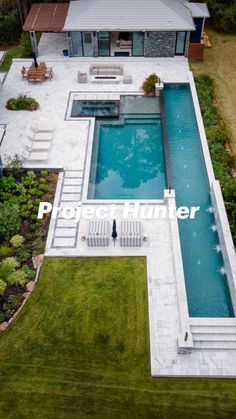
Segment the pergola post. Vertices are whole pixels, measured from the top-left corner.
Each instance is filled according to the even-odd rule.
[[[30,37],[32,49],[36,56],[37,58],[39,55],[39,54],[37,42],[36,38],[35,31],[30,31]]]

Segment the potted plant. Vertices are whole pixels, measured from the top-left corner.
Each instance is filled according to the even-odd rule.
[[[143,81],[142,88],[145,94],[149,96],[155,96],[155,86],[160,80],[158,76],[154,73],[150,75]]]

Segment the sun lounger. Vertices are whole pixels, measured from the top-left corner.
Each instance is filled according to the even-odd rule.
[[[46,161],[48,160],[48,156],[49,156],[48,152],[37,152],[34,151],[30,152],[28,158],[27,156],[26,161]]]
[[[48,121],[38,121],[34,122],[31,128],[35,133],[40,132],[53,132],[54,130],[54,124],[52,122]]]
[[[125,221],[121,221],[121,226],[120,245],[123,246],[131,246],[138,247],[142,245],[142,235],[143,237],[141,222],[137,220],[129,220]]]
[[[39,141],[34,141],[32,142],[32,146],[31,150],[34,151],[42,151],[49,150],[51,146],[51,142],[49,141],[50,142],[43,141],[45,142]]]
[[[39,133],[34,133],[33,140],[34,141],[42,142],[47,141],[47,142],[52,141],[53,136],[52,132],[37,132]]]
[[[24,141],[25,147],[26,149],[30,151],[42,151],[49,150],[51,146],[51,141],[34,141],[26,140]]]

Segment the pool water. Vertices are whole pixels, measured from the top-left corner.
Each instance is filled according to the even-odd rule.
[[[215,220],[212,213],[209,184],[202,152],[199,134],[189,85],[166,85],[164,91],[164,99],[171,168],[176,196],[177,206],[201,206],[194,220],[179,220],[179,227],[187,295],[190,317],[234,317],[227,280],[223,267],[223,260],[219,245],[219,238],[215,226]]]
[[[166,186],[165,161],[162,140],[162,135],[161,122],[158,114],[129,114],[125,115],[121,115],[118,121],[113,119],[102,121],[97,118],[96,122],[89,182],[88,198],[97,199],[163,199],[163,191]]]

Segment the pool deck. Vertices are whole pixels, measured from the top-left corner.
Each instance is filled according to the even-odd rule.
[[[89,157],[91,153],[94,123],[94,118],[86,118],[75,121],[66,120],[70,92],[77,92],[89,99],[125,94],[141,94],[140,87],[145,77],[154,71],[163,78],[164,82],[188,82],[192,80],[187,59],[180,57],[169,59],[152,59],[116,57],[107,59],[81,58],[64,58],[59,56],[59,51],[54,54],[47,53],[42,42],[41,46],[43,54],[38,61],[45,59],[47,66],[53,66],[54,76],[52,81],[32,85],[22,80],[20,71],[23,65],[30,66],[30,60],[15,60],[3,84],[0,97],[1,123],[7,124],[6,134],[0,150],[4,162],[4,154],[11,155],[24,152],[24,141],[33,121],[38,119],[54,121],[55,130],[48,161],[42,164],[28,163],[27,167],[40,167],[62,169],[67,172],[67,185],[73,186],[72,177],[82,178],[83,186],[77,190],[72,188],[70,198],[65,199],[63,205],[75,204],[81,200],[86,207],[86,193],[89,171]],[[117,240],[115,247],[112,242],[108,248],[90,247],[80,238],[88,233],[88,221],[82,219],[76,228],[69,229],[61,224],[62,240],[57,231],[58,227],[54,221],[51,222],[47,241],[46,256],[107,256],[138,255],[147,257],[148,300],[149,310],[151,364],[152,375],[163,376],[201,376],[236,377],[236,350],[225,349],[221,350],[208,349],[194,350],[189,354],[177,354],[177,339],[180,328],[180,312],[178,282],[181,275],[181,262],[177,267],[174,255],[178,254],[178,238],[173,233],[173,226],[169,219],[149,220],[142,220],[143,229],[149,239],[139,248],[122,248]],[[126,85],[122,83],[114,84],[77,83],[77,71],[88,72],[90,63],[122,62],[125,74],[132,74],[133,83]],[[6,99],[21,94],[27,94],[40,102],[40,109],[35,112],[15,112],[5,110]],[[63,189],[63,175],[61,172],[55,199],[55,205],[59,204],[66,193]],[[118,207],[117,221],[119,226],[122,208],[121,203]],[[68,237],[69,233],[75,236],[74,242]],[[168,205],[163,200],[159,205]],[[95,207],[100,204],[92,203]]]

